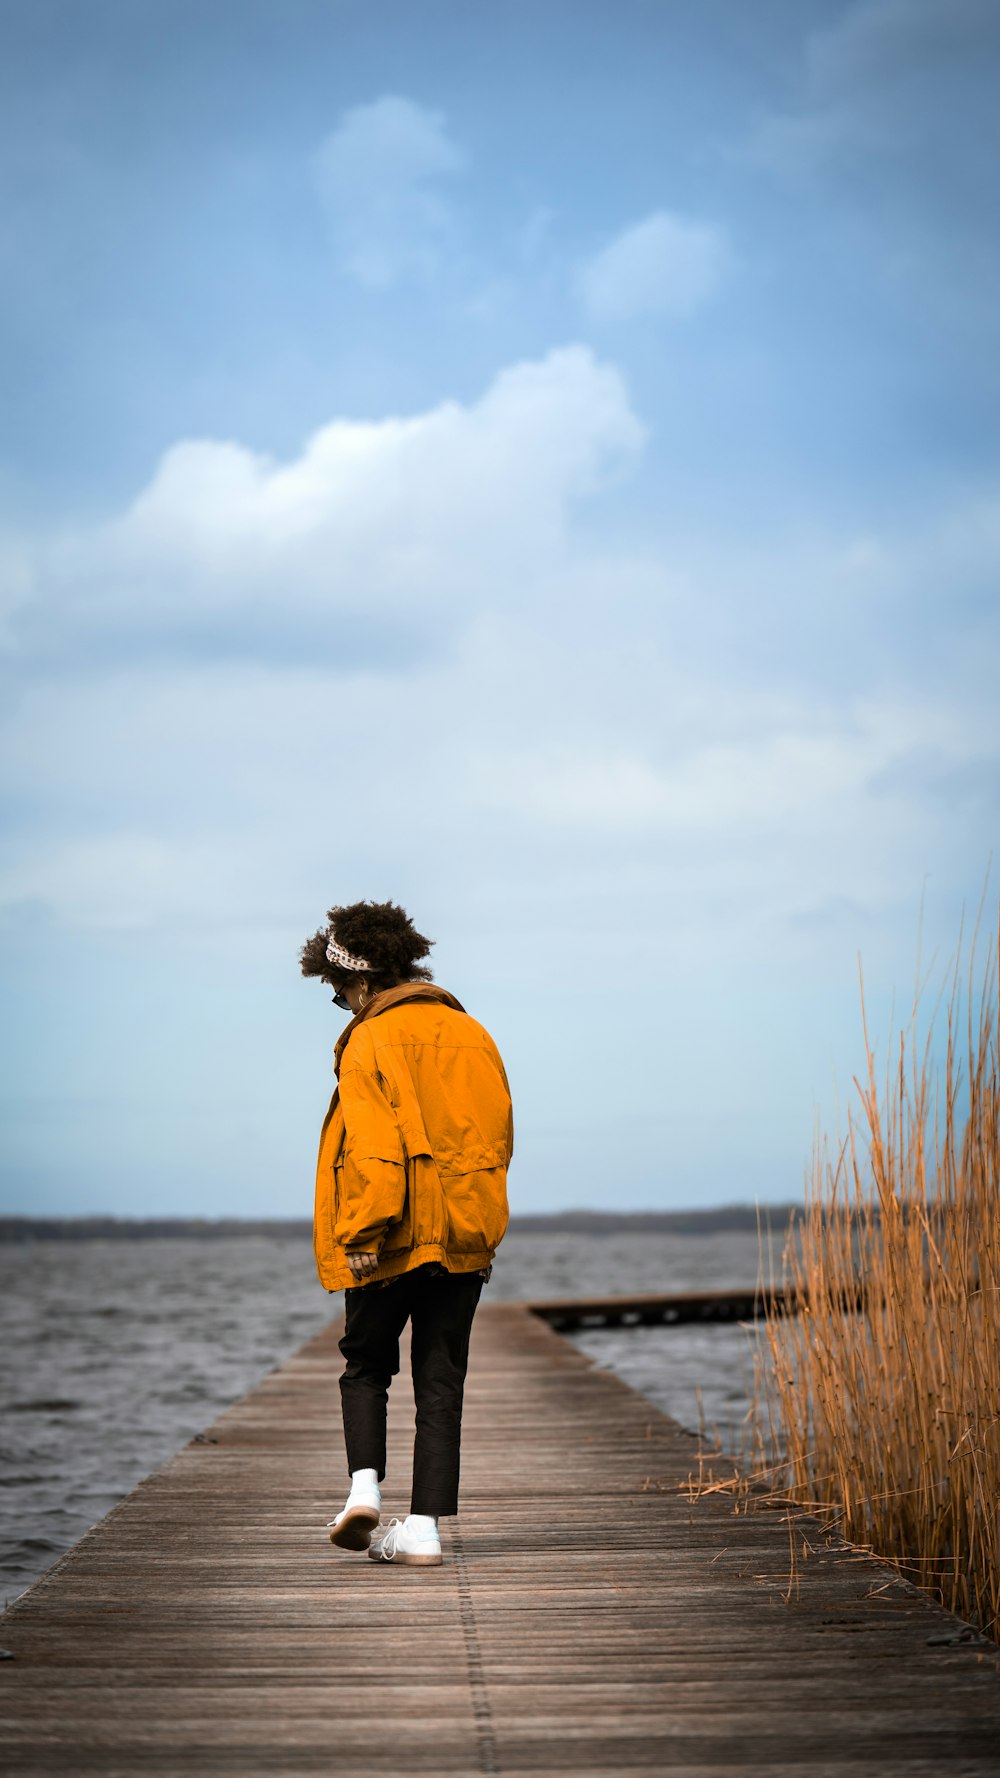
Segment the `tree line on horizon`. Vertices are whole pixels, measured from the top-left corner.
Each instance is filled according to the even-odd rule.
[[[0,1215],[0,1243],[47,1240],[189,1238],[214,1239],[244,1236],[310,1236],[312,1221],[305,1218],[228,1218],[174,1217],[140,1218],[99,1215],[79,1217]],[[761,1205],[735,1203],[724,1206],[675,1210],[650,1210],[619,1212],[584,1209],[512,1215],[507,1232],[521,1234],[573,1233],[599,1235],[665,1232],[674,1234],[755,1231],[759,1225],[783,1230],[799,1206],[789,1203]]]

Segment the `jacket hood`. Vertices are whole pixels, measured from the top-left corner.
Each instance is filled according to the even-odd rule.
[[[417,1000],[425,1000],[447,1005],[453,1009],[464,1013],[466,1009],[453,994],[433,983],[409,982],[383,991],[372,997],[344,1029],[335,1047],[334,1058],[335,1074],[339,1077],[343,1054],[354,1031],[358,1025],[395,1005]]]

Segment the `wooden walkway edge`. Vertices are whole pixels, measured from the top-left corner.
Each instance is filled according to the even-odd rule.
[[[593,1778],[666,1772],[700,1778],[994,1778],[1000,1770],[1000,1651],[932,1641],[959,1623],[873,1560],[828,1544],[817,1527],[796,1596],[788,1601],[789,1533],[778,1512],[734,1516],[731,1502],[715,1497],[691,1503],[676,1488],[694,1467],[695,1440],[612,1375],[599,1369],[524,1306],[484,1303],[475,1322],[467,1395],[460,1518],[444,1522],[445,1564],[439,1569],[400,1569],[332,1549],[323,1526],[343,1502],[346,1478],[339,1418],[337,1325],[329,1327],[127,1498],[3,1616],[0,1640],[16,1657],[0,1666],[0,1765],[9,1778],[65,1773],[71,1778],[313,1777],[318,1774],[583,1774]],[[386,1514],[407,1511],[412,1413],[405,1358],[391,1398]]]

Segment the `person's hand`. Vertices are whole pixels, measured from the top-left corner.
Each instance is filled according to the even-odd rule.
[[[374,1275],[379,1263],[379,1256],[377,1252],[348,1252],[347,1257],[348,1265],[355,1280],[361,1282]]]

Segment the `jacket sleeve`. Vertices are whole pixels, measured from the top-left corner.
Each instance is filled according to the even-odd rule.
[[[500,1066],[508,1101],[507,1131],[506,1140],[506,1163],[508,1170],[513,1157],[514,1147],[514,1133],[513,1110],[509,1085],[505,1071],[501,1061]]]
[[[487,1034],[487,1048],[494,1061],[502,1080],[507,1102],[506,1165],[510,1166],[514,1150],[514,1133],[513,1110],[509,1082],[503,1062],[496,1044]]]
[[[373,1251],[380,1248],[390,1223],[400,1220],[405,1209],[406,1189],[405,1153],[397,1120],[372,1059],[368,1066],[360,1046],[340,1075],[340,1100],[345,1122],[342,1185],[339,1197],[335,1239],[347,1250]]]

